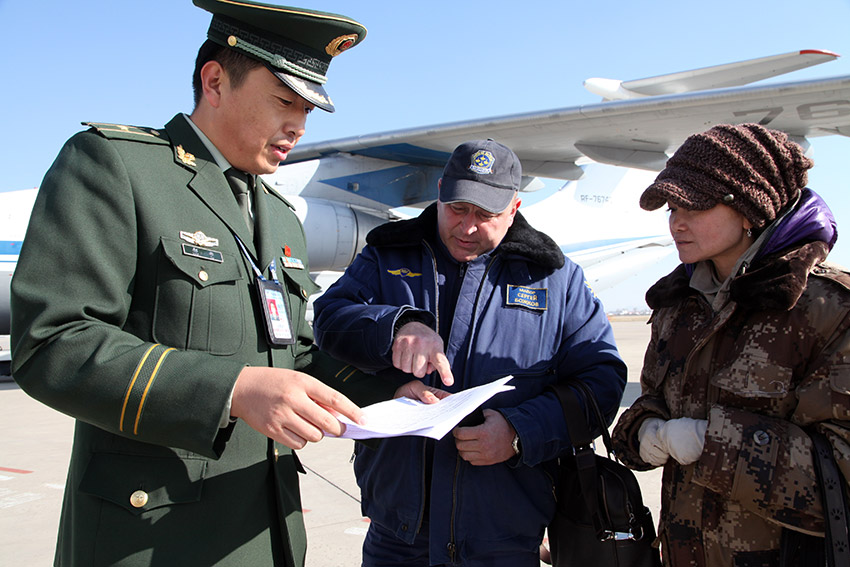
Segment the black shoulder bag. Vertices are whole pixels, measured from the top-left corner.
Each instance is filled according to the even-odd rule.
[[[611,438],[592,390],[583,382],[574,381],[552,388],[560,400],[574,449],[574,456],[560,458],[560,474],[556,489],[557,507],[556,514],[548,529],[552,563],[556,567],[661,567],[659,550],[652,546],[656,534],[650,510],[644,506],[639,485],[633,472],[611,458],[612,450]],[[593,436],[576,393],[570,386],[580,391],[587,407],[601,427],[603,440],[608,453],[608,458],[596,454],[592,446]]]

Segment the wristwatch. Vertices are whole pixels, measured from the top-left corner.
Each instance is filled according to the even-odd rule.
[[[521,451],[521,446],[520,439],[518,434],[516,434],[512,441],[512,448],[515,454],[515,455],[519,455]]]

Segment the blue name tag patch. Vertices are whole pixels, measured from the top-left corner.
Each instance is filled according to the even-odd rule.
[[[507,292],[506,305],[523,307],[536,310],[547,310],[548,288],[531,288],[522,286],[518,286],[507,284]]]

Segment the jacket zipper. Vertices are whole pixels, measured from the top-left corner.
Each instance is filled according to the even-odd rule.
[[[422,244],[428,252],[430,256],[432,264],[432,268],[434,279],[434,311],[436,323],[436,327],[438,334],[440,327],[439,300],[439,290],[438,271],[435,253],[427,241],[423,239]]]
[[[455,540],[455,523],[457,507],[457,488],[460,466],[461,468],[461,458],[458,453],[456,457],[456,464],[453,477],[452,492],[452,505],[450,519],[450,537],[447,548],[451,563],[454,565],[455,561],[457,548]],[[466,356],[469,358],[474,340],[474,334],[478,302],[483,288],[486,277],[496,259],[495,253],[486,266],[479,285],[473,305],[472,325],[470,329],[470,339]],[[463,263],[461,267],[459,275],[462,279],[465,275],[467,268],[467,263]]]
[[[437,330],[439,330],[440,319],[439,310],[439,296],[438,273],[435,254],[427,241],[423,239],[422,244],[428,252],[430,256],[432,264],[432,270],[434,277],[434,312]],[[423,440],[422,445],[422,458],[423,466],[421,478],[421,504],[416,532],[417,534],[421,531],[424,518],[426,501],[425,494],[428,489],[425,485],[426,475],[424,467],[427,459],[427,440]]]
[[[470,357],[475,339],[475,336],[477,328],[477,308],[484,285],[488,274],[497,259],[497,254],[493,254],[485,268],[481,278],[481,282],[478,288],[473,306],[473,316],[471,321],[470,334],[470,338],[466,354],[467,360]]]
[[[455,531],[455,526],[457,503],[457,489],[458,475],[461,465],[459,453],[456,457],[456,464],[454,474],[452,489],[452,506],[450,520],[450,539],[447,545],[447,549],[451,564],[455,563],[456,554]]]
[[[424,520],[424,517],[426,501],[425,495],[427,488],[425,485],[426,476],[424,465],[426,463],[427,445],[427,439],[422,439],[422,459],[423,465],[421,477],[421,487],[422,503],[420,509],[417,526],[416,525],[415,534],[417,534],[421,531]]]

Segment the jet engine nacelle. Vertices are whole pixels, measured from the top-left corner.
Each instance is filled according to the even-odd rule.
[[[350,264],[365,244],[367,233],[373,228],[395,218],[391,213],[374,210],[368,210],[353,206],[325,200],[286,195],[286,199],[295,207],[297,215],[303,224],[306,233],[310,271],[315,272],[331,270],[342,271]]]

